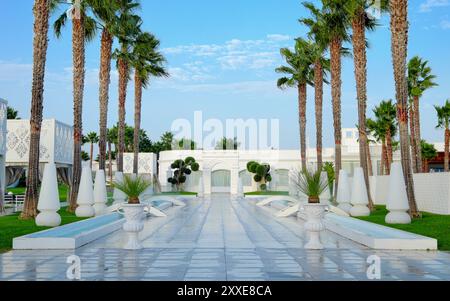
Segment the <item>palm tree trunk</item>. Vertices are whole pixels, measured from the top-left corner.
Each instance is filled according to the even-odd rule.
[[[339,38],[333,38],[330,45],[331,53],[331,76],[332,102],[333,112],[334,128],[335,150],[335,168],[336,172],[335,189],[334,191],[337,192],[338,188],[339,176],[339,172],[342,168],[341,157],[341,141],[342,137],[341,124],[341,87],[342,83],[341,78],[341,56],[342,40]]]
[[[33,218],[37,215],[37,211],[39,176],[39,169],[40,137],[42,121],[44,83],[45,73],[46,57],[48,46],[49,12],[50,4],[48,0],[35,0],[34,5],[33,12],[35,20],[34,25],[33,58],[33,73],[32,88],[31,105],[30,128],[29,157],[28,168],[27,187],[24,207],[21,216],[22,219],[28,219]]]
[[[386,134],[386,145],[387,159],[387,163],[389,174],[390,174],[391,165],[393,161],[393,154],[392,141],[392,137],[390,129],[387,129]]]
[[[134,130],[133,148],[134,152],[133,169],[133,174],[138,174],[139,152],[139,145],[141,118],[141,113],[142,91],[142,82],[140,77],[139,77],[137,72],[135,72],[135,112],[134,121],[135,125]]]
[[[413,217],[419,217],[420,215],[415,198],[413,176],[411,166],[410,148],[408,134],[408,111],[407,107],[408,97],[408,91],[406,73],[407,45],[408,45],[408,0],[390,0],[390,11],[391,19],[390,23],[392,38],[392,56],[395,82],[397,105],[397,114],[399,123],[399,127],[401,151],[401,156],[404,175],[410,209],[410,215]]]
[[[419,172],[422,170],[422,159],[421,144],[421,140],[420,119],[420,107],[419,97],[415,96],[413,100],[414,108],[414,118],[413,122],[415,131],[415,141],[417,168]]]
[[[366,145],[367,162],[368,166],[368,170],[369,176],[373,176],[374,175],[373,172],[372,161],[370,149],[370,145],[368,142]]]
[[[112,166],[112,154],[111,143],[112,142],[108,141],[108,153],[109,165],[109,169],[110,183],[113,183],[113,179]]]
[[[301,155],[302,170],[306,170],[307,167],[306,162],[306,106],[307,92],[307,88],[306,84],[301,84],[298,86],[299,96],[299,117],[300,133]]]
[[[117,169],[119,172],[123,172],[123,156],[125,149],[125,113],[126,115],[125,108],[126,98],[128,79],[128,68],[127,64],[123,59],[119,59],[118,63],[119,71],[119,115],[118,138],[118,144],[117,165]]]
[[[108,112],[109,92],[111,65],[112,48],[113,42],[113,38],[106,29],[103,29],[101,39],[101,50],[99,80],[100,80],[99,93],[100,116],[99,127],[99,169],[104,171],[105,167],[106,155],[107,132],[107,118]]]
[[[381,160],[380,164],[381,172],[380,170],[381,175],[386,175],[385,171],[386,163],[386,145],[384,140],[382,140],[382,147]]]
[[[388,152],[387,142],[385,142],[384,151],[384,157],[385,169],[385,173],[386,175],[390,175],[390,164]]]
[[[316,130],[316,144],[317,162],[317,166],[318,170],[322,170],[323,163],[322,152],[322,128],[323,100],[323,67],[319,59],[314,66],[315,88],[315,108]]]
[[[91,141],[90,148],[90,167],[92,170],[93,155],[93,150],[94,146],[92,142]]]
[[[360,163],[363,170],[367,191],[369,203],[369,208],[371,211],[375,208],[371,197],[370,188],[369,176],[367,162],[367,137],[365,129],[366,125],[367,93],[367,59],[366,48],[365,25],[365,12],[362,6],[358,11],[352,22],[353,35],[352,38],[354,53],[355,76],[358,105],[358,123],[360,128],[364,129],[359,131],[359,141]]]
[[[411,103],[409,111],[410,121],[409,119],[410,134],[410,141],[412,157],[412,165],[413,173],[418,173],[417,158],[416,160],[417,155],[416,144],[416,137],[414,123],[415,116],[414,111],[413,105]]]
[[[80,18],[74,18],[73,21],[72,41],[73,45],[73,63],[74,67],[73,76],[74,120],[74,145],[73,154],[72,181],[70,191],[69,206],[67,211],[71,212],[75,212],[77,205],[77,200],[79,187],[81,176],[81,161],[82,131],[82,115],[85,75],[85,39],[84,16],[81,12]]]
[[[445,146],[444,163],[444,170],[445,172],[449,172],[449,162],[450,144],[450,129],[446,128],[445,133]]]

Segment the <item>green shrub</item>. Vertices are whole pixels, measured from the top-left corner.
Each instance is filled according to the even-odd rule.
[[[267,190],[267,183],[272,181],[272,177],[270,173],[271,169],[270,165],[268,164],[261,164],[255,161],[251,161],[247,163],[247,168],[248,172],[255,174],[253,177],[254,181],[260,184],[260,189],[263,191]]]
[[[171,184],[176,187],[177,191],[181,190],[183,185],[186,181],[188,176],[192,174],[192,172],[197,172],[200,167],[199,165],[193,157],[188,157],[184,160],[178,160],[174,161],[171,165],[173,172],[173,177],[169,178],[168,181]]]

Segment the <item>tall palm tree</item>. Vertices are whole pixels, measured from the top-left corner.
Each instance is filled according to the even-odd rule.
[[[303,5],[311,12],[312,18],[303,18],[299,20],[301,24],[306,25],[310,30],[308,34],[309,38],[315,43],[312,46],[311,57],[314,67],[315,107],[316,131],[316,149],[318,170],[322,170],[323,161],[322,138],[323,94],[323,83],[328,83],[326,76],[330,69],[330,60],[326,58],[325,53],[328,47],[328,39],[326,29],[320,17],[320,11],[312,4],[308,2],[304,2]]]
[[[408,90],[406,66],[408,38],[408,0],[390,0],[390,14],[391,18],[390,22],[391,34],[391,47],[394,75],[396,92],[397,108],[397,116],[399,124],[401,157],[410,210],[408,211],[412,217],[420,217],[415,197],[413,176],[411,166],[411,160],[409,140],[408,129]]]
[[[29,156],[27,186],[25,201],[23,210],[21,214],[21,219],[28,219],[33,218],[37,215],[38,189],[39,181],[40,137],[42,121],[44,84],[46,60],[48,45],[49,15],[50,15],[50,0],[35,0],[33,9],[34,21],[33,56],[32,87],[31,104],[30,127]]]
[[[348,32],[350,24],[350,20],[346,8],[346,4],[347,0],[322,0],[322,9],[320,16],[328,34],[329,47],[330,51],[331,86],[332,96],[333,118],[335,146],[335,167],[337,171],[342,170],[342,150],[341,141],[342,137],[341,122],[341,88],[342,84],[341,75],[342,65],[343,45],[343,44],[351,39]],[[336,192],[339,180],[338,171],[336,174],[335,190]]]
[[[140,27],[142,23],[141,18],[133,13],[140,5],[132,0],[116,0],[119,4],[119,13],[117,26],[117,30],[115,34],[119,41],[119,48],[115,50],[113,56],[116,60],[119,75],[118,96],[118,112],[119,117],[118,128],[118,142],[117,165],[117,169],[119,172],[123,172],[123,154],[125,150],[125,106],[127,94],[127,88],[130,77],[130,65],[132,58],[130,50],[130,46],[140,33]]]
[[[106,155],[108,110],[109,96],[109,91],[111,72],[112,48],[114,40],[114,35],[118,27],[116,14],[119,6],[117,1],[103,0],[89,0],[93,12],[96,18],[98,26],[101,28],[100,64],[99,75],[99,105],[100,109],[99,124],[99,170],[105,170]]]
[[[434,159],[437,157],[438,153],[436,149],[433,144],[428,143],[424,140],[422,140],[421,143],[421,147],[423,163],[423,168],[422,172],[425,173],[429,173],[429,161]]]
[[[410,101],[410,122],[411,140],[413,159],[413,168],[414,172],[422,172],[421,144],[422,138],[421,139],[420,116],[420,98],[426,90],[438,85],[435,82],[436,76],[432,74],[432,70],[428,65],[428,61],[424,60],[418,56],[414,56],[408,63],[408,89]]]
[[[166,77],[168,74],[164,67],[165,59],[161,53],[158,50],[160,43],[155,36],[149,33],[141,33],[135,41],[132,56],[132,65],[135,70],[135,76],[134,80],[135,84],[135,120],[133,146],[134,153],[133,172],[134,174],[138,174],[138,169],[140,134],[142,93],[142,89],[148,87],[150,78],[151,76],[158,77]]]
[[[437,106],[435,106],[436,112],[437,112],[438,122],[437,128],[440,128],[444,129],[445,133],[445,145],[444,166],[444,170],[445,172],[449,172],[449,164],[450,142],[450,99],[446,101],[445,105],[441,107]]]
[[[352,38],[354,65],[354,70],[356,85],[358,109],[358,123],[362,125],[366,124],[367,94],[367,51],[366,30],[372,31],[376,29],[377,24],[373,18],[367,12],[369,7],[372,3],[366,0],[346,0],[346,8],[349,15],[352,29]],[[374,208],[370,192],[369,172],[367,162],[367,140],[366,131],[359,131],[359,145],[360,165],[363,170],[369,201],[369,207]],[[387,6],[387,1],[380,1],[381,9],[386,10]]]
[[[382,145],[382,149],[380,161],[380,175],[384,175],[385,173],[386,161],[387,157],[386,142],[386,136],[385,129],[384,125],[379,121],[381,120],[374,120],[370,118],[369,117],[366,121],[368,131],[372,136],[375,139],[371,142],[374,142],[378,143]]]
[[[72,40],[73,66],[73,88],[74,140],[72,171],[72,181],[70,190],[69,205],[67,211],[74,212],[77,206],[76,202],[81,176],[81,162],[82,126],[82,115],[85,75],[85,43],[92,40],[95,36],[96,28],[95,20],[88,16],[87,13],[90,4],[86,1],[81,1],[77,4],[73,2],[68,2],[72,7],[61,14],[54,24],[54,31],[57,38],[61,38],[62,34],[62,28],[65,26],[68,19],[72,19]],[[53,0],[53,9],[58,9],[59,0]]]
[[[113,160],[112,149],[112,145],[114,142],[116,138],[115,138],[113,133],[111,129],[108,129],[107,132],[107,136],[106,136],[108,147],[108,155],[109,171],[110,183],[113,183],[112,160]],[[99,139],[99,144],[100,142],[100,137]]]
[[[307,90],[307,85],[313,85],[313,76],[314,76],[312,68],[311,52],[312,42],[297,38],[294,51],[292,51],[288,48],[282,48],[280,51],[288,66],[283,66],[276,68],[276,72],[287,75],[277,80],[277,85],[281,90],[290,87],[296,87],[298,90],[298,97],[299,119],[300,133],[301,155],[302,169],[306,170],[307,166],[306,161],[306,112]]]
[[[99,138],[96,132],[89,132],[85,138],[87,143],[90,143],[90,159],[91,157],[90,164],[91,169],[92,167],[93,158],[94,144],[95,144],[99,142]]]

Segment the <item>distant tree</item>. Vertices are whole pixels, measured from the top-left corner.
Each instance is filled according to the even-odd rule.
[[[327,174],[328,183],[330,191],[330,194],[333,195],[333,184],[336,178],[336,175],[334,165],[332,162],[325,162],[323,165],[322,170],[326,172]]]
[[[89,158],[93,158],[94,144],[96,144],[99,142],[99,138],[96,132],[89,132],[85,138],[90,145],[90,154]],[[90,166],[92,169],[92,161],[91,159]]]
[[[89,161],[90,159],[89,154],[87,152],[83,151],[81,153],[81,157],[82,161]]]
[[[7,119],[10,120],[21,119],[18,116],[18,111],[13,108],[9,106],[7,108]]]
[[[183,138],[180,140],[174,140],[172,145],[172,149],[181,150],[195,150],[197,147],[197,143],[191,139]]]
[[[450,141],[450,99],[446,101],[445,105],[441,107],[437,106],[435,106],[436,112],[437,112],[438,122],[437,128],[439,128],[444,129],[445,133],[445,149],[444,164],[444,168],[445,172],[449,172],[449,163]]]
[[[436,149],[433,144],[428,143],[424,140],[422,140],[421,143],[421,149],[423,164],[422,163],[423,168],[422,172],[426,173],[429,172],[428,163],[429,161],[434,159],[437,157],[438,153]]]
[[[217,144],[215,148],[217,150],[236,150],[239,148],[240,144],[237,139],[237,137],[231,138],[229,138],[223,137]]]

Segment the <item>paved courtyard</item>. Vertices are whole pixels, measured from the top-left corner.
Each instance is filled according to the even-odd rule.
[[[305,238],[303,223],[295,218],[275,219],[267,209],[258,208],[252,200],[232,199],[228,196],[218,195],[211,199],[188,201],[186,207],[168,209],[168,218],[153,218],[148,220],[141,236],[145,249],[138,251],[127,251],[120,249],[125,240],[125,234],[119,231],[72,252],[68,251],[14,251],[0,255],[0,280],[66,280],[66,271],[69,266],[66,262],[68,256],[75,254],[81,258],[81,272],[82,280],[144,280],[148,281],[167,280],[228,280],[232,281],[275,280],[366,280],[367,258],[374,254],[381,258],[381,280],[450,280],[450,254],[442,252],[406,251],[374,251],[329,232],[324,232],[322,238],[326,246],[326,251],[310,251],[303,249]]]

